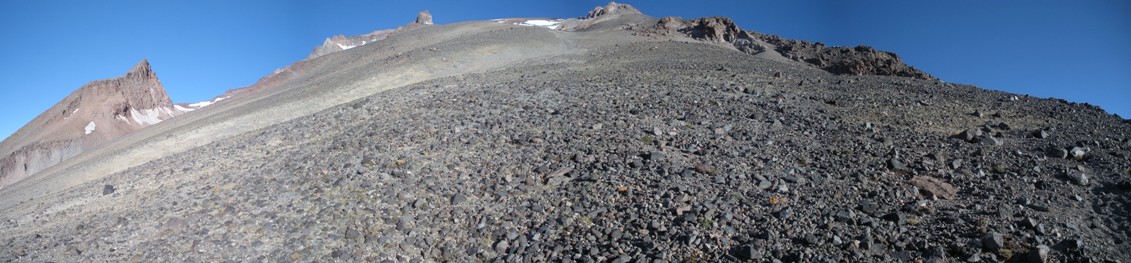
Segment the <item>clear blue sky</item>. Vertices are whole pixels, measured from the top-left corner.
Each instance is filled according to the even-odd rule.
[[[326,38],[337,34],[354,35],[411,23],[418,10],[430,9],[437,24],[508,17],[577,17],[605,1],[523,1],[0,1],[0,115],[0,137],[5,137],[88,81],[119,76],[143,58],[148,58],[174,102],[195,102],[209,99],[229,89],[244,87],[275,70],[302,59]],[[1126,118],[1131,117],[1131,1],[706,1],[694,4],[687,1],[626,1],[652,16],[680,16],[686,18],[721,15],[731,17],[745,29],[840,46],[868,45],[898,53],[907,63],[949,82],[975,84],[984,88],[1091,103]]]

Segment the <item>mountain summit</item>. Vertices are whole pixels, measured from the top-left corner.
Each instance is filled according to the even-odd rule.
[[[608,15],[631,14],[642,14],[642,12],[630,5],[613,2],[609,2],[606,6],[602,6],[596,7],[592,10],[588,12],[586,16],[582,17],[582,19],[592,19],[602,17]]]
[[[96,148],[108,142],[131,132],[163,121],[181,113],[174,108],[165,90],[147,60],[143,59],[121,77],[96,81],[84,85],[37,117],[0,143],[0,187],[6,186],[79,154],[87,149]]]

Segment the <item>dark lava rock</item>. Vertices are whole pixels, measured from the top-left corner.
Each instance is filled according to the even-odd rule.
[[[462,193],[457,193],[451,197],[451,204],[453,205],[457,205],[463,202],[466,198]]]
[[[879,208],[879,205],[875,202],[871,200],[864,200],[859,203],[860,209],[862,211],[869,214],[876,212]]]
[[[1062,159],[1067,158],[1069,154],[1067,150],[1060,148],[1051,148],[1046,152],[1049,157],[1057,158]]]
[[[1071,171],[1066,173],[1066,177],[1073,183],[1078,185],[1087,186],[1090,182],[1090,176],[1082,172],[1078,171]]]
[[[968,142],[976,142],[976,138],[977,139],[983,135],[982,131],[978,129],[974,128],[972,128],[964,131],[954,136]]]
[[[902,162],[897,159],[892,158],[888,162],[888,166],[893,170],[906,170],[907,166]]]
[[[762,257],[761,252],[756,249],[753,245],[742,245],[733,250],[733,255],[740,260],[749,260]]]
[[[996,251],[1001,248],[1005,247],[1005,241],[1003,235],[995,232],[987,233],[981,238],[983,248],[987,249],[991,251]]]
[[[104,185],[102,193],[104,194],[102,195],[107,195],[111,194],[115,192],[115,187],[112,185],[107,184],[105,185]]]
[[[1028,256],[1028,260],[1031,262],[1049,262],[1049,254],[1051,250],[1048,246],[1044,245],[1040,245],[1035,248],[1031,250]]]

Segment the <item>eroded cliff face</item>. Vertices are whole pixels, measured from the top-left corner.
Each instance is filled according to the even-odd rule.
[[[94,81],[83,86],[34,119],[0,144],[0,187],[5,187],[77,155],[88,149],[93,148],[137,130],[176,116],[183,113],[176,109],[147,60],[142,60],[124,75],[116,78]]]

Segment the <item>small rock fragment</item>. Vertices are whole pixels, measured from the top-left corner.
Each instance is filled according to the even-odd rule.
[[[506,240],[502,240],[497,243],[496,244],[494,248],[496,252],[497,253],[502,254],[506,252],[510,245],[509,244]]]
[[[1003,139],[992,136],[987,136],[989,135],[980,137],[979,142],[981,145],[990,146],[999,146],[1004,144]]]
[[[466,198],[463,194],[459,193],[456,193],[451,199],[451,204],[453,205],[457,205],[465,200]]]
[[[906,223],[906,217],[907,216],[902,213],[897,212],[893,212],[884,216],[883,219],[894,222],[895,223],[899,225],[902,225]]]
[[[783,209],[776,213],[777,218],[782,219],[788,219],[792,214],[792,209],[787,207],[788,208]]]
[[[968,142],[976,142],[977,138],[983,135],[982,131],[978,129],[974,128],[971,128],[966,130],[955,136],[956,137]]]
[[[919,188],[923,191],[925,191],[939,198],[954,200],[958,192],[958,189],[952,185],[939,179],[925,176],[916,176],[909,182],[913,185]]]
[[[1052,148],[1047,151],[1048,156],[1051,157],[1063,159],[1063,158],[1067,158],[1068,154],[1068,151],[1064,149],[1058,148]]]
[[[760,253],[756,250],[754,246],[750,245],[743,245],[735,250],[734,256],[741,260],[749,260],[761,257]]]
[[[1034,249],[1030,252],[1030,256],[1029,260],[1032,262],[1048,262],[1049,255],[1050,249],[1047,245],[1039,245]]]
[[[678,215],[684,215],[682,214],[691,210],[691,206],[689,205],[682,205],[680,206],[675,208],[674,210],[677,216]]]
[[[115,187],[113,185],[105,184],[103,188],[103,195],[107,195],[111,194],[115,191]]]
[[[902,162],[897,159],[892,158],[888,162],[889,167],[893,170],[906,170],[907,166]]]
[[[1081,160],[1085,157],[1086,150],[1085,148],[1077,147],[1073,147],[1069,152],[1070,156],[1074,159],[1077,160]]]
[[[861,211],[862,211],[869,214],[873,213],[877,210],[879,209],[879,205],[875,202],[871,200],[864,200],[859,203]]]
[[[1090,182],[1090,176],[1082,172],[1075,171],[1067,172],[1067,176],[1073,183],[1084,186],[1088,185]]]
[[[701,163],[694,166],[695,170],[695,171],[702,174],[708,174],[711,170],[711,169],[708,165]]]
[[[984,235],[982,241],[983,248],[993,251],[997,251],[999,249],[1004,247],[1004,238],[1002,234],[996,232],[992,232]]]

